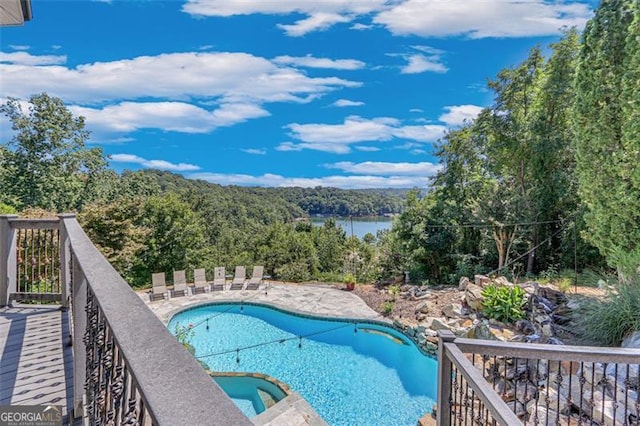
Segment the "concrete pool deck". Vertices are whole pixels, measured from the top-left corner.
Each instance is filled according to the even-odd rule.
[[[249,302],[265,304],[293,312],[322,317],[364,319],[391,322],[372,309],[356,295],[329,285],[313,284],[277,284],[268,281],[257,290],[226,290],[194,294],[190,288],[187,296],[166,299],[150,302],[150,290],[141,291],[137,293],[161,321],[166,325],[173,315],[185,309],[214,302]],[[299,394],[292,392],[291,394],[267,410],[250,420],[257,426],[326,426],[327,424]]]
[[[289,311],[323,317],[365,319],[391,322],[373,310],[361,299],[353,293],[341,290],[332,286],[317,284],[281,284],[269,283],[263,285],[257,290],[226,290],[202,293],[193,295],[191,287],[187,296],[166,299],[150,302],[149,290],[137,292],[142,299],[163,323],[167,324],[173,315],[184,309],[213,302],[239,302],[243,301],[266,304]]]

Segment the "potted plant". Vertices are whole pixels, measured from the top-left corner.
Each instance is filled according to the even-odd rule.
[[[347,272],[344,276],[343,280],[346,285],[346,289],[350,291],[354,290],[356,281],[356,277],[353,273]]]

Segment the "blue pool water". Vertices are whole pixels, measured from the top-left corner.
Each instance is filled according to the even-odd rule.
[[[218,304],[205,306],[181,312],[170,320],[169,329],[174,333],[176,322],[183,326],[193,325],[194,335],[191,341],[197,357],[207,363],[211,370],[218,371],[264,373],[285,383],[305,398],[318,413],[331,425],[368,426],[400,425],[414,426],[422,415],[431,411],[436,399],[437,365],[436,361],[424,355],[402,334],[386,326],[323,320],[297,316],[263,306],[247,305],[231,304]],[[208,317],[209,331],[206,327]]]
[[[214,376],[213,378],[216,382],[243,412],[247,417],[252,417],[264,411],[268,408],[260,393],[267,395],[273,404],[286,397],[285,392],[273,383],[267,380],[261,378],[245,376]]]

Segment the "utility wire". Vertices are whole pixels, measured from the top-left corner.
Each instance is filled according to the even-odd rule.
[[[544,244],[548,242],[563,231],[566,229],[562,228],[553,234],[548,238],[535,246],[520,256],[510,261],[504,265],[500,268],[495,269],[486,274],[489,275],[493,274],[507,267],[526,256]]]
[[[563,222],[563,220],[554,220],[552,221],[523,222],[521,223],[484,223],[486,222],[472,224],[472,223],[451,225],[435,224],[425,224],[424,226],[427,228],[478,228],[500,226],[528,226],[546,224],[550,224]]]
[[[239,348],[233,349],[201,355],[195,357],[196,359],[200,359],[215,356],[227,354],[236,352],[238,355],[240,351],[244,350],[251,349],[276,343],[280,344],[288,341],[300,339],[299,347],[301,347],[301,339],[310,337],[326,333],[347,327],[351,327],[352,323],[348,323],[343,325],[320,331],[306,334],[306,335],[295,336],[287,338],[276,339],[271,341],[264,342]],[[357,332],[357,323],[353,323],[354,325],[354,331]]]
[[[214,314],[205,318],[194,324],[193,324],[181,333],[176,334],[179,335],[185,333],[189,330],[192,330],[199,326],[220,315],[227,313],[236,307],[237,307],[238,301],[233,301],[231,306],[225,310],[217,312]],[[244,302],[248,301],[257,296],[261,294],[261,292],[258,292],[244,299],[239,300],[241,307]]]

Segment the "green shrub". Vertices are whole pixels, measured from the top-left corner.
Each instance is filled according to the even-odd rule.
[[[191,344],[191,339],[195,336],[195,331],[193,328],[193,324],[189,324],[183,327],[180,323],[175,323],[174,334],[178,342],[184,347],[188,350],[193,353],[190,349],[194,347]]]
[[[311,278],[311,274],[309,270],[309,266],[306,262],[302,261],[295,261],[290,263],[285,264],[275,270],[276,276],[283,281],[300,282],[309,280]]]
[[[387,316],[390,315],[393,310],[394,306],[394,301],[388,301],[384,302],[380,305],[380,309],[383,315]]]
[[[585,299],[581,307],[574,312],[574,319],[581,337],[587,342],[604,346],[619,346],[626,336],[636,331],[640,331],[640,282],[632,282],[628,284],[619,284],[614,291],[609,291],[605,299]]]
[[[527,301],[526,294],[519,286],[509,287],[500,287],[492,285],[487,285],[482,292],[483,300],[482,305],[484,314],[488,317],[506,323],[521,319],[525,316],[523,309]]]
[[[348,272],[344,274],[343,281],[345,283],[356,283],[357,281],[356,276],[352,273]]]
[[[400,296],[401,291],[401,287],[400,284],[397,284],[393,285],[389,285],[388,288],[389,293],[391,294],[394,300],[396,299],[399,294]]]

